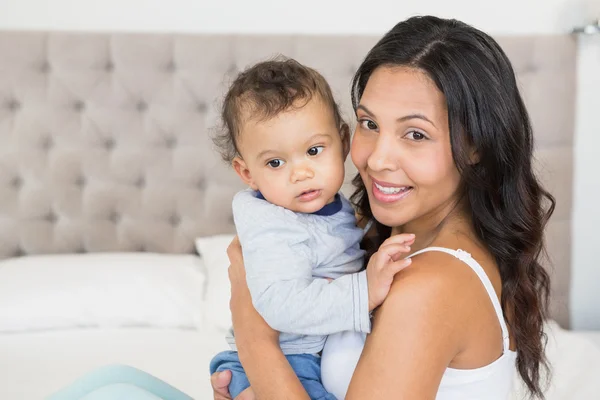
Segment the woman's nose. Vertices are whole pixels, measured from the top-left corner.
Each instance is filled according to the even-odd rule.
[[[388,138],[383,135],[380,135],[376,142],[372,152],[367,159],[367,164],[370,169],[374,171],[393,170],[397,170],[397,160],[399,156],[397,148]]]

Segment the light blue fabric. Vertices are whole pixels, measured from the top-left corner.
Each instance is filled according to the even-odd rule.
[[[365,252],[359,248],[364,231],[357,227],[353,208],[347,199],[340,193],[341,209],[332,215],[296,213],[260,198],[257,192],[249,189],[237,193],[232,204],[235,225],[242,247],[247,281],[255,308],[272,328],[280,332],[280,345],[284,354],[315,354],[322,350],[327,335],[343,331],[355,331],[369,333],[371,328],[368,306],[368,290],[365,270],[361,272]],[[234,332],[230,331],[227,339],[232,349],[236,351]],[[335,279],[331,284],[325,278]]]
[[[286,355],[287,360],[299,379],[311,400],[336,400],[336,397],[326,391],[321,382],[321,376],[320,357],[315,355],[304,354]],[[237,352],[231,351],[225,351],[214,357],[210,365],[210,373],[219,372],[229,370],[232,372],[232,379],[229,388],[230,395],[234,398],[251,385],[239,360]]]
[[[111,384],[97,389],[82,397],[81,400],[109,400],[107,399],[116,400],[164,400],[159,397],[139,387],[128,384],[121,383],[119,384]]]
[[[167,383],[147,373],[132,367],[123,365],[109,365],[95,370],[83,376],[70,385],[50,396],[45,400],[192,400],[192,398]]]

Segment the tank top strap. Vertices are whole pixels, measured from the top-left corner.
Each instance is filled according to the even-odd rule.
[[[408,258],[427,252],[434,251],[443,252],[451,255],[467,264],[477,275],[485,288],[494,308],[501,327],[503,339],[503,352],[506,353],[509,349],[509,336],[507,326],[503,314],[501,306],[496,293],[490,280],[485,272],[478,262],[467,252],[460,249],[456,250],[440,247],[429,247],[414,253],[407,257]]]

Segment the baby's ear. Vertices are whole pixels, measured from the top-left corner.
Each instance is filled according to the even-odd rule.
[[[345,123],[344,122],[340,128],[340,136],[342,140],[343,158],[345,162],[350,150],[350,133],[349,126]]]
[[[251,175],[250,171],[247,166],[244,160],[241,157],[237,156],[232,160],[232,166],[235,171],[245,184],[249,186],[254,190],[258,190],[258,188],[254,182]]]

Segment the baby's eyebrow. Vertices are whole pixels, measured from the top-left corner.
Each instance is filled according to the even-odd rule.
[[[264,150],[259,153],[256,158],[258,160],[263,158],[270,153],[276,153],[272,150],[268,149],[266,150]]]
[[[318,138],[322,138],[326,139],[330,138],[330,134],[324,133],[317,133],[313,135],[306,141],[307,143],[316,141]]]

